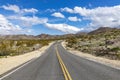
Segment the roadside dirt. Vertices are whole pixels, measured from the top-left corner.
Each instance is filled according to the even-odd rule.
[[[40,57],[42,54],[43,53],[47,50],[45,49],[47,49],[54,43],[51,43],[47,46],[45,46],[35,51],[31,52],[25,54],[12,57],[4,58],[0,58],[0,75],[18,66],[32,59]]]
[[[62,42],[62,46],[68,51],[73,54],[87,59],[90,60],[103,64],[109,66],[119,69],[120,69],[120,60],[113,60],[107,59],[103,57],[100,57],[94,56],[90,54],[81,52],[70,48],[66,47],[66,42]]]

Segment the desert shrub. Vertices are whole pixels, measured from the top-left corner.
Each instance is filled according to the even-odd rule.
[[[110,50],[113,51],[118,52],[120,49],[120,47],[115,47]]]
[[[120,47],[115,47],[110,50],[110,51],[115,53],[117,56],[117,54],[120,50]]]
[[[35,45],[38,44],[41,46],[37,46],[37,49],[43,46],[48,45],[49,42],[51,42],[51,40],[4,40],[0,42],[0,56],[11,56],[18,55],[28,52],[32,51]]]
[[[69,44],[66,45],[71,48],[73,47],[73,44],[74,46],[77,42],[77,39],[73,37],[68,39],[65,41]]]
[[[104,46],[104,44],[100,43],[99,46]]]
[[[120,53],[118,54],[117,54],[119,61],[120,59]]]

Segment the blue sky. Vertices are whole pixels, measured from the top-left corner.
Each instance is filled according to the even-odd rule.
[[[37,35],[43,33],[55,35],[53,34],[59,34],[76,33],[80,31],[90,31],[96,29],[100,27],[120,27],[120,16],[119,18],[120,12],[120,0],[0,0],[0,34],[28,34]]]

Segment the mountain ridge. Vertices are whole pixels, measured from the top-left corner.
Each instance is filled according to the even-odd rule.
[[[37,36],[31,35],[22,34],[12,35],[0,35],[0,39],[4,39],[2,40],[6,39],[10,40],[8,39],[13,40],[26,39],[61,39],[62,37],[62,39],[66,38],[79,36],[84,35],[90,34],[91,35],[105,33],[113,31],[120,31],[120,29],[118,28],[102,27],[99,28],[88,33],[86,32],[79,32],[75,34],[69,34],[57,35],[43,34],[35,35]]]

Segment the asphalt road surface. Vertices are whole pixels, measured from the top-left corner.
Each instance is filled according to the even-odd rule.
[[[73,80],[120,80],[120,70],[116,69],[103,65],[99,63],[93,62],[83,58],[79,57],[68,52],[61,46],[60,42],[56,42],[58,43],[55,43],[41,56],[28,64],[11,74],[3,78],[2,80],[63,80],[67,80],[67,79],[65,79],[65,74],[64,74],[62,69],[58,58],[56,52],[57,54],[57,51],[69,73],[69,75],[72,79]],[[71,80],[69,78],[68,80]]]

